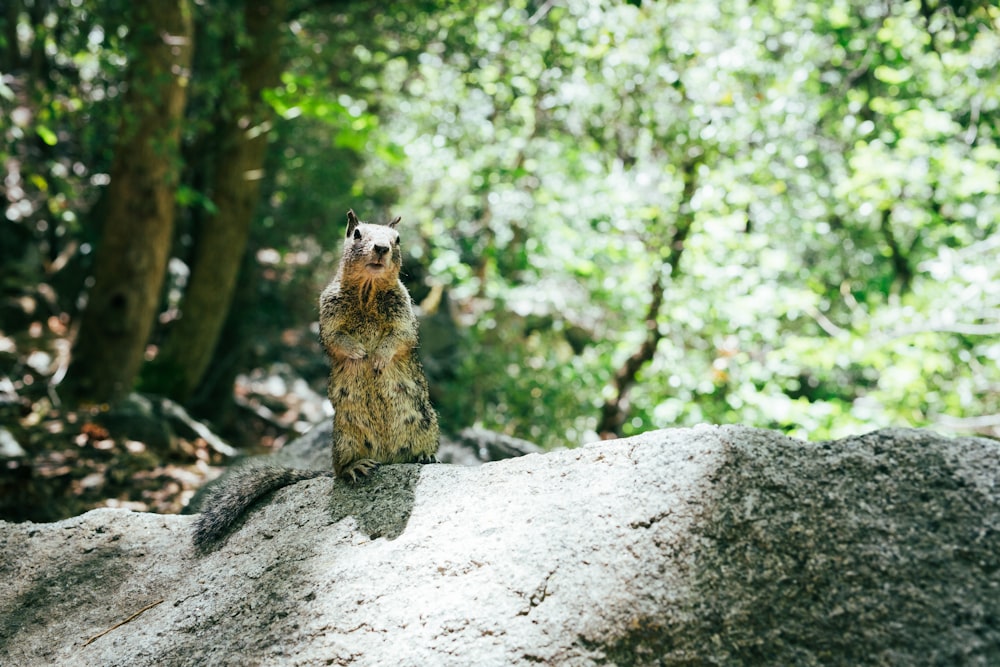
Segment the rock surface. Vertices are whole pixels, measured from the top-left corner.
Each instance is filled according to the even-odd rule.
[[[386,466],[372,482],[354,489],[324,477],[283,489],[257,507],[220,548],[200,558],[190,550],[191,517],[98,510],[54,524],[0,524],[0,665],[647,665],[754,664],[839,665],[1000,664],[1000,443],[982,439],[948,439],[926,431],[890,430],[834,442],[808,443],[741,426],[655,431],[635,438],[466,468],[455,466]]]

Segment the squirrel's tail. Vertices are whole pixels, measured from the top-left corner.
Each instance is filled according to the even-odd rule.
[[[229,531],[239,518],[260,498],[273,491],[300,481],[322,476],[334,476],[333,471],[294,469],[268,465],[256,465],[237,470],[208,490],[202,503],[203,510],[195,524],[193,538],[195,548],[201,552],[205,552]]]

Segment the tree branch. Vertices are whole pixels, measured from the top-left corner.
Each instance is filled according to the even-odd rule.
[[[880,230],[884,239],[890,250],[890,256],[896,278],[899,282],[901,294],[910,291],[913,279],[913,271],[905,254],[902,250],[893,230],[891,222],[891,216],[892,208],[883,210],[880,223]]]
[[[615,395],[604,403],[597,431],[605,439],[620,437],[629,412],[628,393],[634,385],[640,369],[654,357],[659,343],[663,337],[658,322],[664,301],[667,276],[672,278],[678,274],[680,260],[693,223],[693,213],[690,207],[690,202],[697,188],[697,170],[703,158],[699,155],[686,161],[683,166],[684,185],[680,208],[667,253],[657,271],[651,287],[651,300],[645,319],[646,337],[635,352],[630,355],[614,375],[611,382]]]

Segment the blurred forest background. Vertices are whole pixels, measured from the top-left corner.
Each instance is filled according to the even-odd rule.
[[[323,418],[327,364],[316,338],[316,297],[334,272],[348,207],[371,222],[402,215],[407,283],[423,315],[422,350],[444,429],[482,426],[552,447],[669,426],[740,422],[819,440],[894,425],[1000,435],[1000,11],[990,0],[661,0],[427,1],[389,4],[342,0],[5,0],[0,20],[0,158],[4,167],[0,261],[0,518],[47,520],[102,504],[175,512],[231,450],[213,434],[238,447],[276,446]]]

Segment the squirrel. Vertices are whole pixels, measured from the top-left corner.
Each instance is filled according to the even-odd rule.
[[[327,392],[334,409],[332,446],[333,470],[300,470],[271,466],[252,466],[237,471],[207,492],[194,531],[194,546],[203,552],[221,538],[255,501],[270,492],[300,481],[322,476],[338,477],[353,484],[371,475],[381,463],[434,463],[439,443],[438,419],[430,401],[426,377],[416,354],[418,328],[410,296],[399,277],[402,261],[397,217],[386,225],[363,223],[350,209],[344,250],[335,277],[323,291],[319,300],[320,340],[332,364]]]

